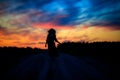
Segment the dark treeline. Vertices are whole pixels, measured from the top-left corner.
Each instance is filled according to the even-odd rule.
[[[101,54],[105,54],[113,52],[114,53],[118,53],[118,52],[120,49],[120,42],[92,42],[94,43],[82,42],[83,43],[79,42],[66,42],[68,43],[64,43],[58,46],[58,48],[59,50],[70,54],[77,55],[87,55],[85,54],[89,55],[96,54],[97,55]]]
[[[2,71],[1,72],[2,74],[5,73],[10,69],[15,67],[15,66],[23,61],[31,56],[33,56],[44,52],[46,51],[38,48],[31,48],[29,47],[25,48],[11,47],[0,47],[0,61],[1,65],[2,69],[1,67]]]
[[[37,48],[33,48],[29,47],[25,48],[21,47],[22,48],[14,47],[0,47],[0,52],[3,52],[0,54],[5,56],[6,55],[11,55],[12,57],[12,55],[16,56],[14,55],[19,56],[24,56],[33,55],[44,52],[44,50]]]
[[[112,59],[116,58],[114,59],[119,59],[118,54],[119,56],[120,50],[120,42],[95,42],[91,43],[85,42],[66,42],[68,43],[64,43],[58,46],[58,50],[61,52],[69,54],[75,56],[80,57],[85,56],[89,56],[103,59],[110,62],[115,60]]]

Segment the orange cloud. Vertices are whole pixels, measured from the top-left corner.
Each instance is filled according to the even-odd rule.
[[[36,23],[31,25],[34,27],[21,28],[23,29],[17,30],[15,28],[15,32],[14,29],[8,30],[4,29],[6,28],[0,27],[0,46],[9,46],[26,47],[32,47],[32,48],[36,47],[44,49],[46,49],[46,47],[44,45],[46,38],[47,34],[47,30],[51,28],[55,28],[57,32],[56,34],[58,39],[60,42],[69,41],[75,41],[73,42],[80,41],[91,41],[89,42],[98,41],[120,41],[120,36],[119,38],[120,32],[120,30],[113,30],[106,27],[96,27],[85,25],[80,25],[72,27],[68,26],[53,26],[52,27],[53,23]]]
[[[47,22],[45,23],[33,23],[32,26],[36,28],[48,29],[52,28],[57,29],[73,29],[75,27],[71,26],[62,26],[58,25],[53,22]]]

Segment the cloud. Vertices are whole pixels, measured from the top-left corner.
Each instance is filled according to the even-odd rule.
[[[55,22],[56,25],[61,26],[74,26],[83,24],[87,24],[100,26],[102,25],[107,27],[109,26],[113,26],[113,28],[118,29],[119,29],[120,23],[119,18],[120,20],[120,1],[118,0],[82,0],[14,0],[10,1],[6,0],[1,0],[0,3],[0,15],[2,16],[11,15],[16,15],[16,17],[20,16],[22,17],[20,18],[14,18],[15,20],[14,25],[19,26],[24,26],[22,27],[29,26],[31,27],[31,24],[38,23],[48,23],[52,21]],[[23,22],[17,22],[21,20]],[[14,21],[13,19],[9,19],[12,21],[12,20]],[[21,16],[23,15],[25,15],[26,16]]]
[[[38,44],[45,44],[45,42],[38,42]]]
[[[91,19],[89,22],[91,25],[108,27],[111,26],[116,29],[120,29],[120,23],[119,18],[120,20],[120,13],[119,15],[120,11],[120,1],[118,0],[113,1],[115,0],[108,0],[110,1],[106,0],[90,0],[92,1],[91,5],[92,3],[92,6],[90,10],[89,9],[88,19]]]
[[[9,34],[7,29],[4,27],[0,25],[0,34],[8,35]]]
[[[31,45],[34,45],[38,43],[33,42],[31,43],[18,43],[21,45],[29,45],[27,46]]]
[[[0,33],[3,35],[7,36],[15,34],[20,35],[24,35],[25,36],[31,33],[32,31],[31,30],[35,29],[33,28],[13,28],[11,29],[7,27],[0,26]]]

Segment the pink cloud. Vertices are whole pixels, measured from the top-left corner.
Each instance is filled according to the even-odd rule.
[[[33,23],[32,26],[36,28],[48,29],[52,28],[57,29],[73,29],[75,27],[71,26],[63,26],[57,25],[53,22],[47,22],[45,23]]]

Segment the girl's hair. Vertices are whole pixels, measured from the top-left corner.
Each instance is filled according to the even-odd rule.
[[[49,33],[55,34],[56,33],[55,29],[51,28],[52,29],[48,30],[48,34]]]

